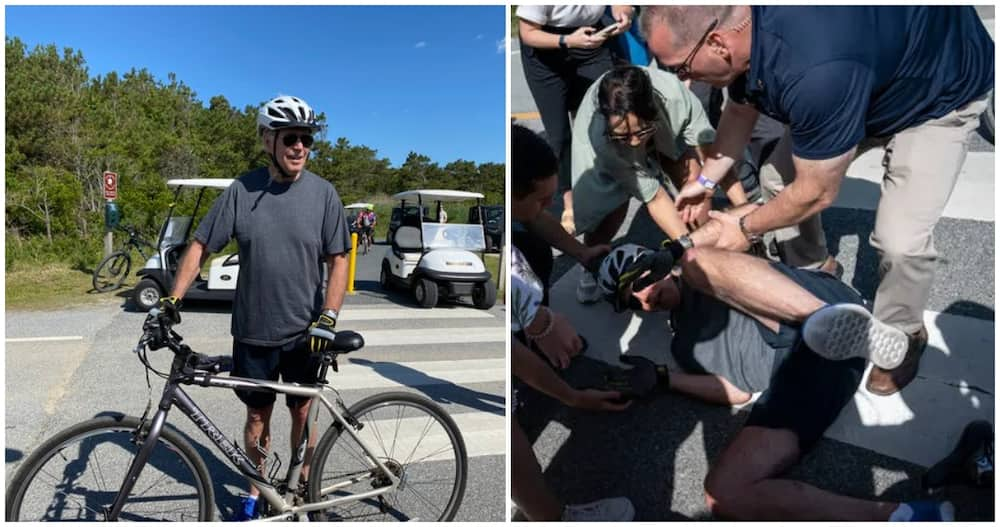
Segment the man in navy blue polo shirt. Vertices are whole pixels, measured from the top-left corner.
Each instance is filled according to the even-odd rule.
[[[972,7],[890,6],[819,7],[751,6],[657,6],[644,9],[640,26],[660,66],[681,76],[729,88],[732,99],[722,114],[716,139],[700,175],[688,181],[677,198],[679,208],[702,200],[738,159],[760,112],[788,125],[788,134],[773,154],[780,181],[761,181],[774,197],[760,209],[744,217],[713,213],[725,226],[718,247],[743,251],[764,233],[798,225],[795,237],[782,245],[783,261],[798,267],[817,267],[828,257],[818,213],[833,203],[850,162],[860,153],[875,146],[885,147],[882,193],[870,242],[879,254],[881,282],[873,305],[876,317],[907,332],[911,337],[907,359],[892,372],[873,367],[866,386],[869,392],[886,396],[899,391],[915,377],[927,336],[922,317],[933,279],[936,256],[932,234],[951,193],[994,84],[994,43]]]

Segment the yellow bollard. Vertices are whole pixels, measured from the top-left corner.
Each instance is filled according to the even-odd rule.
[[[347,288],[347,294],[354,294],[354,285],[356,270],[356,260],[358,244],[358,233],[351,233],[351,244],[352,250],[349,259],[349,272]]]

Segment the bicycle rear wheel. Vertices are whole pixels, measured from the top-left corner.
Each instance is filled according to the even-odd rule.
[[[395,392],[375,395],[358,402],[349,411],[364,427],[357,432],[361,439],[401,482],[395,490],[379,496],[347,503],[325,510],[324,521],[448,521],[454,518],[463,498],[467,477],[468,463],[465,445],[460,432],[451,417],[432,401],[412,393]],[[389,481],[365,454],[360,445],[335,424],[326,431],[317,446],[309,476],[309,501],[316,502],[357,494],[390,485]],[[354,479],[353,484],[332,488],[336,484]]]
[[[48,440],[32,453],[19,468],[7,489],[6,521],[104,521],[132,460],[140,447],[134,441],[139,418],[118,415],[97,418],[74,425]],[[140,475],[119,516],[119,521],[211,521],[213,512],[213,490],[204,462],[187,441],[176,431],[164,427],[158,439],[158,444]]]
[[[130,270],[131,260],[129,253],[125,251],[117,251],[102,260],[95,269],[92,280],[92,285],[97,292],[106,292],[119,288]]]

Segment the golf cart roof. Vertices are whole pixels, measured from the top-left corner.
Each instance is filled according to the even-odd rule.
[[[485,196],[480,193],[472,192],[449,190],[412,190],[398,193],[391,197],[395,200],[418,200],[416,199],[431,201],[462,201],[472,199],[481,199]]]
[[[345,206],[345,209],[370,209],[374,208],[374,205],[370,203],[365,203],[357,202],[359,203],[354,203]]]
[[[199,179],[171,179],[166,182],[167,186],[176,187],[186,186],[208,188],[217,188],[224,189],[229,187],[235,179],[229,178],[201,178]]]

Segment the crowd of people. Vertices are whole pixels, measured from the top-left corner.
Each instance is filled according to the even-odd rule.
[[[708,509],[719,518],[749,520],[948,521],[956,514],[948,501],[888,502],[855,498],[786,478],[787,473],[817,442],[860,388],[878,397],[898,393],[915,378],[928,337],[923,321],[937,260],[932,234],[954,187],[973,136],[993,99],[994,43],[974,9],[966,6],[672,6],[534,6],[517,8],[525,76],[538,107],[547,140],[520,125],[512,125],[512,216],[514,226],[511,268],[512,372],[520,383],[575,408],[626,412],[629,405],[614,386],[574,389],[559,374],[586,346],[569,320],[548,304],[554,247],[583,265],[576,296],[579,303],[610,301],[617,310],[666,311],[673,335],[670,347],[679,369],[658,369],[656,382],[666,389],[716,404],[741,405],[760,392],[746,422],[712,463],[703,488]],[[875,147],[884,149],[884,175],[871,244],[878,256],[879,287],[871,302],[840,280],[842,268],[828,251],[819,213],[832,204],[853,159]],[[546,487],[538,461],[520,424],[516,391],[512,424],[512,497],[524,516],[532,520],[587,519],[630,521],[636,513],[627,496],[567,505]],[[662,247],[609,246],[624,222],[631,197],[641,202],[664,237]],[[635,65],[610,45],[636,26],[652,61]],[[558,197],[564,202],[560,220],[548,210]],[[713,209],[721,189],[728,203]]]

